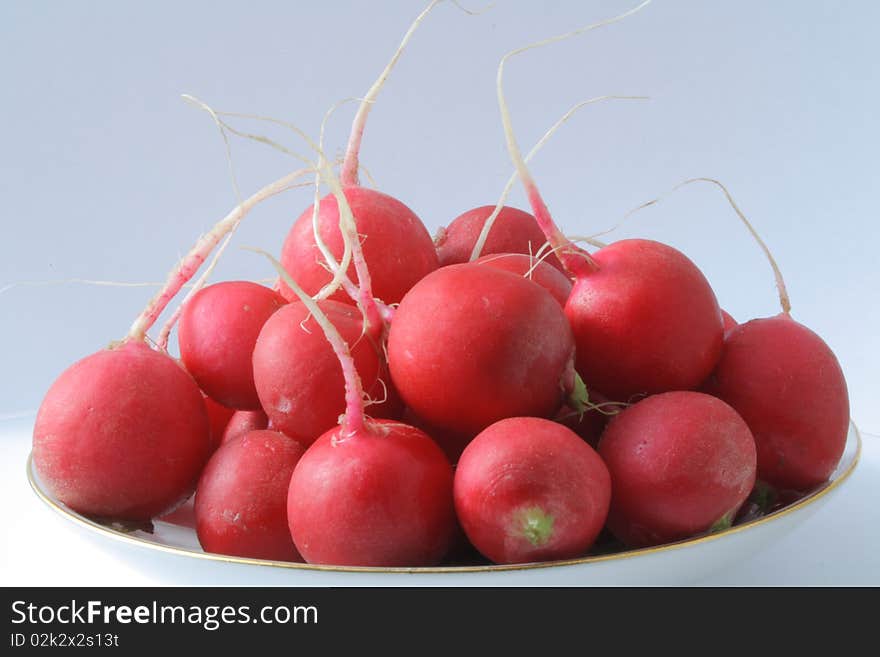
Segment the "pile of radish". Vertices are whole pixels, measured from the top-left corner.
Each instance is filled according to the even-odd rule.
[[[433,0],[412,25],[391,61],[361,102],[338,176],[319,143],[302,134],[310,153],[303,167],[244,200],[191,250],[122,340],[70,366],[51,386],[38,413],[33,436],[33,464],[50,493],[74,511],[103,521],[143,526],[193,501],[195,531],[205,551],[254,558],[347,566],[413,567],[490,561],[499,564],[570,559],[611,550],[658,545],[718,531],[774,507],[757,503],[804,494],[827,480],[842,456],[850,419],[846,383],[835,356],[821,338],[793,319],[779,269],[751,225],[727,197],[766,253],[776,274],[783,309],[779,315],[738,324],[721,309],[709,281],[686,255],[668,245],[645,239],[621,240],[587,252],[558,229],[516,143],[502,85],[504,63],[521,48],[502,58],[497,89],[507,147],[532,213],[497,203],[464,211],[433,239],[416,213],[401,201],[359,183],[359,151],[368,112],[414,30],[440,0]],[[306,175],[315,177],[315,204],[300,213],[269,259],[279,277],[274,286],[232,280],[204,286],[204,275],[154,342],[146,334],[220,243],[259,202],[298,184]],[[176,323],[180,358],[170,355],[166,338]],[[209,110],[221,129],[234,132],[223,114]],[[562,36],[568,37],[619,20],[622,16]]]

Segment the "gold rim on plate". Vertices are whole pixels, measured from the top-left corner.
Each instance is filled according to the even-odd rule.
[[[26,467],[28,481],[33,491],[49,507],[62,516],[80,526],[119,541],[176,555],[213,561],[254,566],[265,566],[296,570],[364,573],[423,574],[498,572],[561,567],[624,559],[669,551],[715,541],[729,535],[751,529],[802,509],[822,498],[848,479],[859,462],[862,449],[862,436],[855,422],[850,422],[855,440],[855,453],[851,461],[842,472],[813,492],[791,504],[765,516],[721,531],[685,540],[658,546],[565,560],[519,564],[468,566],[402,567],[368,567],[321,565],[257,559],[209,553],[159,543],[118,531],[96,522],[65,507],[49,496],[37,482],[32,462],[32,453],[28,457]],[[851,439],[847,436],[847,447]]]

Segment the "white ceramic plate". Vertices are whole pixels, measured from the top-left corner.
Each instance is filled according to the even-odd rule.
[[[180,520],[155,521],[153,534],[142,531],[124,532],[98,523],[72,511],[52,498],[40,481],[29,458],[27,468],[29,482],[40,499],[96,540],[99,548],[114,552],[169,584],[179,583],[317,586],[443,586],[677,585],[696,581],[753,555],[811,516],[850,477],[858,462],[861,450],[861,438],[855,425],[850,425],[844,455],[828,482],[805,497],[771,514],[718,533],[657,547],[555,562],[506,566],[475,566],[420,568],[354,568],[322,566],[231,557],[202,552],[185,511],[171,516]]]

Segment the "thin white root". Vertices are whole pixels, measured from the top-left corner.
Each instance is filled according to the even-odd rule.
[[[427,16],[441,0],[431,0],[427,7],[421,12],[410,26],[390,60],[379,76],[366,93],[354,119],[340,176],[343,186],[351,186],[358,185],[358,159],[365,126],[370,110],[378,95],[416,30]]]
[[[222,112],[213,110],[205,102],[193,98],[194,103],[206,110],[211,112],[213,116],[224,116],[248,119],[271,123],[290,130],[305,141],[308,146],[326,161],[321,148],[303,131],[295,125],[289,122],[265,116],[230,112]],[[221,125],[232,134],[261,143],[293,157],[307,164],[313,172],[321,172],[322,167],[310,159],[263,135],[248,133],[238,130],[220,118]],[[343,285],[343,277],[352,260],[352,251],[346,242],[339,269],[325,286],[317,293],[316,298],[327,298]],[[350,211],[346,200],[340,203],[340,214],[344,214],[343,205]],[[325,165],[323,171],[331,170],[331,166]]]
[[[348,277],[347,270],[341,269],[340,264],[325,243],[320,233],[319,223],[322,171],[317,171],[315,177],[313,202],[312,225],[315,242],[324,259],[328,270],[334,277],[339,279],[341,285],[348,295],[357,303],[359,295],[359,290]],[[326,126],[330,118],[337,108],[344,104],[358,99],[351,98],[342,100],[332,105],[325,114],[321,123],[318,145],[319,154],[324,152],[324,141]],[[321,299],[326,298],[333,294],[336,290],[329,290],[325,287],[315,297]],[[345,234],[343,230],[344,250],[352,247],[345,238]]]
[[[171,332],[189,300],[203,288],[227,248],[243,217],[243,214],[229,231],[217,250],[208,266],[161,329],[156,344],[157,348],[166,352]],[[208,106],[201,107],[211,115],[224,141],[225,153],[231,182],[236,202],[241,206],[242,200],[240,190],[235,173],[230,143],[226,132],[219,118]],[[191,103],[197,102],[193,97],[184,95],[185,101]]]
[[[246,133],[238,130],[221,120],[222,125],[233,134],[257,141],[306,161],[318,175],[313,206],[312,224],[317,243],[333,275],[332,280],[315,295],[316,300],[326,298],[333,294],[340,286],[344,286],[346,290],[358,304],[363,312],[366,326],[381,327],[384,313],[378,306],[372,295],[370,276],[362,251],[355,219],[340,182],[322,148],[322,143],[316,143],[303,131],[292,123],[269,117],[225,112],[215,112],[221,116],[233,116],[263,121],[286,127],[302,138],[318,156],[318,163],[293,152],[265,136]],[[322,180],[328,186],[337,202],[344,245],[342,261],[338,263],[319,236],[317,221],[320,197],[319,185]],[[356,288],[347,277],[348,265],[353,262],[360,283]],[[327,120],[332,113],[344,100],[330,108],[322,122],[321,135],[322,140]]]
[[[561,41],[619,21],[639,11],[649,4],[651,0],[645,0],[636,7],[615,17],[608,19],[553,37],[515,49],[502,57],[497,71],[496,90],[508,151],[527,194],[535,216],[549,242],[556,248],[560,249],[558,255],[563,264],[571,274],[576,275],[582,271],[595,269],[595,264],[586,253],[580,250],[568,241],[555,224],[549,211],[526,164],[516,140],[508,105],[503,91],[503,80],[505,64],[512,57],[527,51]]]
[[[598,240],[595,236],[568,236],[568,239],[575,243],[582,242],[590,245],[600,249],[608,246],[608,243]],[[604,231],[599,235],[604,234],[609,231]]]
[[[527,163],[538,153],[559,128],[563,125],[579,110],[588,105],[608,100],[648,100],[648,96],[631,96],[605,95],[583,101],[573,106],[556,121],[538,141],[524,158]],[[493,211],[484,223],[482,230],[473,248],[470,259],[472,261],[478,259],[481,254],[496,219],[502,209],[510,192],[518,177],[518,171],[514,170],[509,178]]]
[[[635,213],[659,203],[675,192],[684,187],[695,183],[702,182],[712,184],[721,190],[729,204],[762,250],[771,267],[773,272],[781,306],[783,312],[789,314],[791,310],[791,303],[781,271],[769,248],[734,200],[726,186],[716,179],[705,177],[698,177],[683,181],[664,194],[641,204],[626,213],[618,223],[597,235],[604,235],[617,229],[629,218]],[[587,242],[587,238],[581,238]]]
[[[191,278],[204,262],[213,249],[225,235],[229,233],[248,212],[261,202],[288,189],[311,169],[300,169],[285,176],[263,188],[237,206],[219,222],[206,234],[201,237],[180,264],[173,269],[162,289],[152,299],[131,326],[127,338],[134,340],[143,340],[149,330],[170,301]]]

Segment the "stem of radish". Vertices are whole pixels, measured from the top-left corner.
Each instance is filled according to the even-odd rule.
[[[700,182],[709,183],[719,188],[725,196],[729,204],[762,250],[770,265],[773,272],[781,306],[783,313],[790,314],[791,308],[791,303],[781,271],[769,248],[734,200],[726,186],[716,179],[705,177],[699,177],[686,180],[678,184],[669,192],[641,204],[626,213],[620,221],[610,228],[594,235],[589,238],[575,238],[596,245],[605,246],[593,238],[615,231],[631,216],[637,212],[657,204],[665,199],[667,195],[689,185]]]
[[[343,187],[355,186],[359,184],[358,172],[359,168],[358,163],[359,152],[365,126],[371,107],[403,52],[412,36],[423,20],[441,0],[432,0],[409,27],[396,51],[378,78],[369,89],[363,99],[353,122],[344,160],[340,174],[340,179]]]
[[[529,50],[561,41],[621,20],[639,11],[649,4],[651,0],[646,0],[636,7],[613,18],[604,20],[570,32],[527,45],[507,53],[500,61],[497,74],[496,89],[505,137],[509,153],[524,187],[536,220],[564,266],[576,278],[596,270],[597,266],[587,253],[571,243],[557,227],[528,169],[514,135],[512,121],[503,90],[503,77],[505,64],[511,57]]]
[[[528,163],[564,123],[568,121],[577,111],[588,105],[607,100],[648,100],[646,96],[628,96],[606,95],[582,101],[571,108],[557,120],[539,140],[525,157],[524,161]],[[496,219],[500,213],[509,194],[519,175],[518,168],[511,175],[506,183],[494,210],[486,220],[471,253],[470,261],[477,260],[480,256]]]
[[[170,301],[193,276],[223,237],[235,228],[240,220],[255,206],[264,200],[285,191],[304,175],[310,172],[310,169],[300,169],[285,176],[263,188],[241,203],[207,233],[201,237],[177,267],[171,271],[164,286],[151,300],[132,325],[125,340],[144,340],[147,332],[155,323]]]

